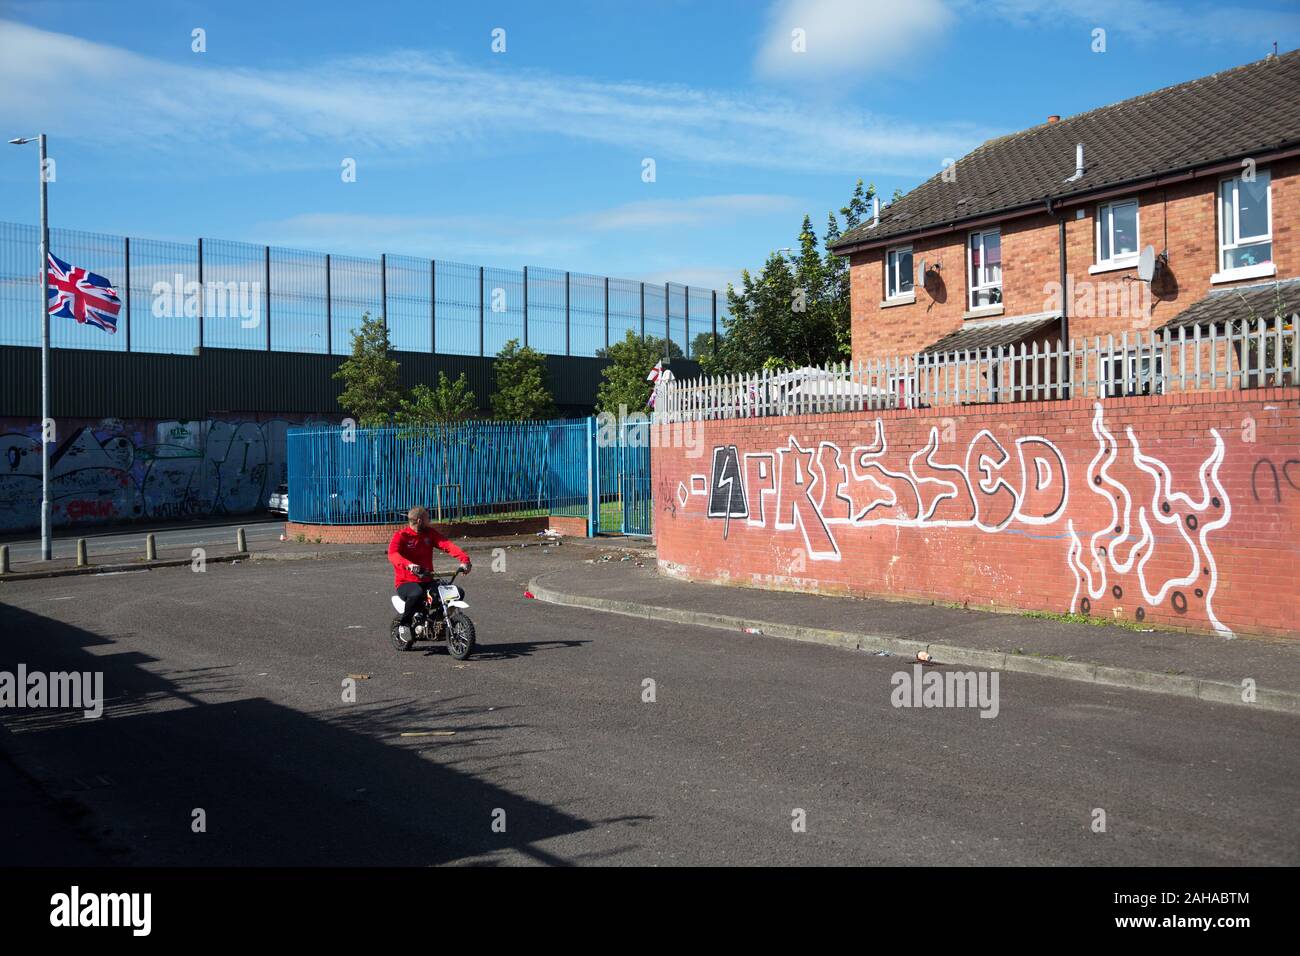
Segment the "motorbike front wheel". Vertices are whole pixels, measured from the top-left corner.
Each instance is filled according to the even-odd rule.
[[[454,659],[461,660],[468,658],[475,648],[475,629],[471,620],[457,609],[450,610],[447,631],[448,652]]]
[[[392,621],[390,628],[390,639],[397,650],[402,651],[410,651],[415,644],[414,633],[409,640],[403,640],[400,632],[401,620],[401,616],[395,616]]]

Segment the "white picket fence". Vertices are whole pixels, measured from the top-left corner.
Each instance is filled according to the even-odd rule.
[[[706,376],[668,382],[656,404],[656,418],[664,422],[972,404],[1054,400],[1076,397],[1099,398],[1213,389],[1244,389],[1275,385],[1300,385],[1300,374],[1296,362],[1300,344],[1300,323],[1292,319],[1260,320],[1252,329],[1235,322],[1223,331],[1212,325],[1085,340],[1071,339],[1067,349],[1059,341],[904,357],[737,375]]]

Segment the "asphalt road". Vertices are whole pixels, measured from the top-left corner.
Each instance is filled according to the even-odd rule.
[[[891,678],[901,661],[758,636],[647,622],[528,601],[521,592],[530,575],[591,556],[586,545],[507,551],[507,571],[493,574],[485,554],[466,584],[482,652],[460,665],[440,650],[399,653],[388,644],[390,573],[380,560],[344,559],[225,565],[10,583],[0,586],[0,669],[103,670],[108,706],[98,721],[65,712],[0,710],[0,748],[37,781],[63,815],[69,838],[55,839],[48,820],[34,824],[51,863],[81,862],[87,847],[106,862],[149,864],[425,865],[430,864],[1295,864],[1300,862],[1300,750],[1296,717],[1018,674],[1001,674],[999,714],[986,720],[974,709],[907,709],[891,707]],[[7,828],[24,833],[29,795]],[[343,702],[342,681],[355,674],[356,703]],[[1105,810],[1106,833],[1092,832],[1097,809]],[[654,680],[655,702],[643,702],[645,679]],[[0,863],[13,862],[12,841],[4,840]],[[806,833],[791,827],[798,810],[805,812]],[[206,818],[206,832],[193,832],[197,810]]]
[[[159,551],[218,545],[234,546],[238,527],[245,527],[248,543],[277,541],[284,527],[284,519],[260,513],[227,523],[191,525],[164,524],[156,528],[139,526],[126,530],[108,529],[73,532],[61,528],[56,531],[52,545],[54,559],[75,558],[77,538],[86,537],[91,560],[101,560],[112,555],[144,556],[146,534],[153,531]],[[7,541],[14,565],[40,560],[40,532],[34,538]]]

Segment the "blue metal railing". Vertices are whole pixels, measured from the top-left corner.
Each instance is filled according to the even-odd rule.
[[[520,517],[547,514],[586,515],[589,509],[588,480],[592,445],[589,419],[570,421],[530,422],[469,422],[436,426],[351,429],[338,427],[290,429],[286,438],[291,520],[312,523],[359,524],[401,521],[410,506],[425,505],[436,521],[461,520],[495,515]]]

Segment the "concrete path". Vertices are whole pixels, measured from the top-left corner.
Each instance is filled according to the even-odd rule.
[[[992,613],[945,606],[836,597],[686,582],[657,573],[654,561],[627,561],[605,554],[577,568],[564,569],[536,578],[532,588],[542,600],[650,619],[739,630],[909,658],[924,650],[943,664],[1015,671],[1166,693],[1300,715],[1300,643],[1259,639],[1226,639],[1170,631],[1136,630],[1103,622],[1084,624],[1049,617]],[[1243,700],[1243,681],[1254,681],[1255,699]]]

